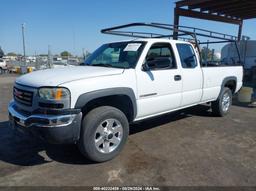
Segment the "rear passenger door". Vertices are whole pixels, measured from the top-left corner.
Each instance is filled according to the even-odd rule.
[[[177,43],[176,46],[179,54],[180,60],[180,64],[182,67],[182,97],[181,106],[187,106],[195,104],[200,102],[201,100],[202,95],[203,77],[201,68],[199,63],[197,54],[195,53],[194,49],[191,44],[183,43]]]

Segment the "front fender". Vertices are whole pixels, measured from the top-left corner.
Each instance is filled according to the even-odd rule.
[[[120,95],[124,95],[129,97],[130,98],[133,105],[133,117],[135,118],[137,114],[137,109],[136,98],[134,93],[132,89],[130,88],[120,87],[116,87],[118,88],[111,88],[98,90],[86,93],[83,94],[79,96],[77,101],[75,105],[75,108],[80,109],[86,105],[89,102],[95,99],[108,96]]]

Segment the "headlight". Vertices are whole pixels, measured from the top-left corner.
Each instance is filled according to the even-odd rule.
[[[39,97],[46,100],[56,100],[58,101],[68,99],[70,98],[70,93],[68,89],[64,88],[40,88],[39,91]]]

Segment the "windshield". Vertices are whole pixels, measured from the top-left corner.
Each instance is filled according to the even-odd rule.
[[[86,59],[84,65],[95,66],[109,67],[122,68],[135,68],[135,67],[143,49],[145,45],[145,42],[133,41],[129,42],[122,42],[106,44],[97,49],[93,54]]]

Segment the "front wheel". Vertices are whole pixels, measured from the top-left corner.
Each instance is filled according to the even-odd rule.
[[[216,101],[212,102],[212,111],[214,115],[222,117],[226,115],[229,111],[232,104],[232,93],[230,89],[228,88],[223,88],[221,91],[219,98]]]
[[[89,159],[96,162],[102,162],[107,161],[112,159],[119,154],[123,147],[126,141],[129,134],[129,124],[127,119],[123,112],[122,112],[116,108],[108,106],[103,106],[92,110],[83,119],[80,139],[78,145],[81,153]]]

